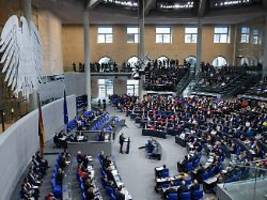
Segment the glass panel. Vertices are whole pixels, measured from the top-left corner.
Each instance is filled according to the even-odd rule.
[[[99,92],[99,98],[105,98],[106,97],[105,86],[106,85],[100,85],[98,86]]]
[[[110,95],[113,95],[113,80],[107,79],[99,79],[98,82],[99,98],[106,98]]]
[[[157,26],[156,31],[156,33],[171,33],[171,28],[169,27],[164,27],[158,28]]]
[[[130,84],[138,85],[139,83],[139,81],[137,80],[127,80],[127,85]]]
[[[168,34],[164,34],[164,43],[171,43],[171,36]]]
[[[185,29],[185,33],[197,33],[198,31],[196,27],[186,27]]]
[[[254,167],[252,163],[249,164],[252,166],[234,166],[234,172],[229,178],[225,180],[227,182],[222,184],[219,188],[220,190],[224,189],[227,193],[227,195],[230,199],[234,199],[240,200],[238,199],[247,200],[264,200],[266,199],[267,187],[266,188],[267,180],[267,170],[263,168],[255,167]],[[266,162],[266,160],[264,161],[262,162]],[[242,190],[242,192],[239,191]]]
[[[191,43],[191,35],[190,34],[186,34],[185,37],[185,43]]]
[[[242,34],[241,37],[241,43],[249,43],[249,35],[246,34]]]
[[[228,27],[215,27],[215,29],[214,33],[228,33]]]
[[[138,96],[139,82],[138,80],[127,80],[127,94],[129,95],[133,95]]]
[[[135,43],[139,43],[139,34],[135,34],[134,36],[135,38]]]
[[[250,30],[249,27],[242,27],[241,29],[241,33],[244,33],[249,34]]]
[[[113,39],[112,34],[106,34],[106,43],[112,43],[113,41]]]
[[[228,39],[227,35],[225,34],[221,34],[220,39],[220,43],[227,43]]]
[[[102,58],[97,62],[101,65],[102,64],[107,64],[111,62],[112,60],[108,57],[104,57]],[[98,79],[101,80],[106,80],[104,79]]]
[[[214,43],[219,43],[220,41],[220,35],[219,34],[215,34],[214,37]]]
[[[156,43],[162,43],[163,42],[162,39],[162,34],[157,34],[156,37]]]
[[[135,27],[127,27],[127,34],[133,33],[137,33],[138,35],[139,32],[139,28]]]
[[[98,35],[98,41],[97,39],[98,43],[105,43],[105,35],[101,34]]]
[[[131,67],[133,67],[138,63],[139,59],[137,57],[133,57],[129,59],[128,59],[127,63],[129,63]],[[128,79],[127,82],[128,84]]]
[[[127,37],[127,43],[134,43],[135,41],[135,35],[133,34],[128,34]]]
[[[192,36],[192,43],[197,43],[197,36],[198,35],[194,34]]]
[[[127,94],[131,96],[134,95],[134,85],[127,85]]]
[[[112,27],[99,27],[98,29],[98,33],[112,33]]]
[[[98,84],[105,84],[105,79],[98,79]]]
[[[221,67],[227,65],[227,62],[225,58],[221,57],[218,57],[214,59],[212,63],[213,66],[216,67]]]

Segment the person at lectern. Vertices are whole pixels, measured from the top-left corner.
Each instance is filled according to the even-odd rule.
[[[125,138],[123,133],[121,133],[121,135],[119,137],[120,151],[121,154],[123,154],[123,146]]]

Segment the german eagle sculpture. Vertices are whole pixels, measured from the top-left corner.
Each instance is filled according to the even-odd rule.
[[[5,82],[7,82],[7,86],[12,88],[11,89],[17,97],[21,91],[23,97],[28,97],[33,91],[38,89],[38,86],[41,81],[42,63],[42,55],[41,42],[39,34],[36,27],[32,21],[28,22],[25,17],[21,16],[19,19],[16,15],[12,15],[8,20],[3,28],[0,39],[0,66],[2,66],[2,73],[5,73]]]

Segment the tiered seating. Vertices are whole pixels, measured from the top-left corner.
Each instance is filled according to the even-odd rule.
[[[263,81],[261,81],[254,86],[252,87],[242,95],[241,96],[241,97],[245,97],[246,98],[260,100],[267,101],[267,78],[264,78]]]
[[[159,167],[155,168],[155,179],[156,183],[155,190],[163,195],[164,199],[171,200],[175,200],[179,199],[186,200],[198,200],[203,199],[204,194],[202,186],[198,184],[198,183],[195,179],[193,183],[192,184],[192,179],[190,175],[191,174],[183,173],[183,172],[178,174],[178,175],[173,176],[169,176],[169,169],[164,166],[163,167]]]
[[[84,155],[80,152],[78,152],[77,157],[78,166],[77,167],[77,180],[79,183],[80,188],[81,192],[81,199],[84,200],[101,200],[103,199],[98,188],[96,184],[95,177],[95,171],[92,162],[93,161],[92,157],[88,155]]]
[[[51,181],[51,185],[53,193],[56,198],[62,198],[62,186],[64,175],[64,171],[70,163],[70,155],[67,153],[62,153],[60,154],[59,154],[56,160],[56,164],[54,166],[52,173]]]
[[[36,153],[36,154],[32,156],[32,161],[31,159],[30,167],[29,171],[27,175],[24,179],[21,185],[20,196],[21,199],[26,199],[24,200],[33,199],[38,199],[39,195],[39,188],[41,184],[43,178],[46,174],[46,173],[48,166],[48,162],[40,156],[39,152]]]
[[[95,110],[93,111],[87,111],[83,113],[80,117],[69,122],[67,126],[67,134],[63,131],[61,131],[54,136],[54,142],[58,147],[62,147],[66,146],[65,142],[83,142],[88,141],[88,134],[87,136],[83,133],[89,131],[93,134],[95,134],[93,137],[98,141],[103,141],[110,140],[111,138],[111,133],[115,133],[120,126],[122,125],[122,121],[117,117],[112,117],[107,113],[102,113],[101,111]]]
[[[255,84],[258,77],[257,76],[246,73],[246,71],[244,68],[242,71],[235,69],[237,68],[224,67],[221,69],[216,69],[212,66],[210,66],[207,70],[199,74],[198,78],[197,83],[193,89],[194,94],[203,94],[207,93],[207,94],[230,95],[234,95],[241,92],[247,88]]]
[[[106,189],[106,192],[110,199],[111,200],[122,199],[126,199],[131,200],[132,198],[128,191],[125,187],[123,182],[122,181],[116,166],[114,162],[107,156],[106,157],[102,151],[98,156],[98,159],[101,166],[101,170],[102,178],[101,177],[103,187]]]
[[[145,90],[160,91],[175,91],[176,87],[179,82],[189,71],[187,67],[178,67],[172,66],[167,67],[163,66],[154,66],[153,68],[149,67],[147,69],[145,73],[145,77],[144,88]]]
[[[235,169],[235,164],[247,165],[256,159],[265,159],[267,150],[266,130],[267,132],[266,107],[266,103],[257,101],[245,101],[236,99],[232,100],[224,100],[215,98],[201,97],[177,98],[160,96],[154,97],[150,96],[146,96],[143,101],[138,103],[127,97],[124,105],[121,105],[125,108],[126,115],[130,115],[132,119],[139,118],[140,123],[150,124],[157,120],[156,126],[163,126],[169,135],[176,135],[176,141],[186,147],[188,151],[188,155],[178,166],[179,173],[188,173],[192,179],[197,179],[207,191],[213,191],[217,183],[229,182],[239,180],[243,177],[247,176],[247,171],[240,169]],[[162,185],[166,188],[174,178],[165,178],[157,183]],[[165,180],[169,182],[165,186]]]

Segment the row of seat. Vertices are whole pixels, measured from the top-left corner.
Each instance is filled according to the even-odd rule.
[[[188,192],[182,192],[179,196],[181,197],[178,199],[183,200],[199,200],[203,199],[203,190],[201,189],[197,190],[195,190],[191,192],[190,191]],[[176,192],[172,192],[167,195],[167,200],[177,200],[178,198],[178,193]]]
[[[161,169],[157,168],[155,168],[155,181],[156,179],[157,185],[157,190],[155,191],[159,191],[161,189],[172,187],[178,187],[182,185],[183,184],[181,179],[177,177],[170,177],[169,174],[169,169],[164,165]],[[169,200],[178,200],[176,199],[183,200],[199,200],[203,198],[204,194],[202,187],[198,187],[200,188],[192,189],[189,191],[179,193],[178,191],[172,191],[167,194],[166,199]],[[192,180],[190,175],[188,175],[182,180],[186,182],[185,183],[186,187],[190,188],[191,183],[192,185]],[[172,184],[170,186],[170,182],[171,180]],[[158,179],[160,181],[158,182],[157,181]],[[158,183],[160,183],[161,181],[161,184]]]
[[[53,193],[56,198],[60,198],[61,200],[62,196],[62,185],[58,184],[56,181],[56,177],[58,172],[59,166],[60,155],[59,154],[56,161],[56,165],[55,163],[52,173],[51,180],[51,185]]]
[[[201,158],[200,154],[199,156],[198,154],[195,158],[190,161],[186,163],[185,164],[183,167],[184,171],[188,172],[192,171],[198,167],[199,167]]]
[[[101,115],[92,125],[91,130],[101,130],[106,123],[110,120],[110,115],[107,113],[105,113]]]

